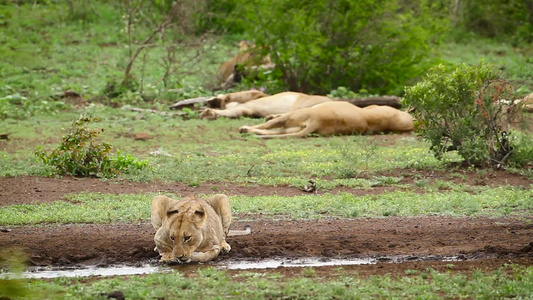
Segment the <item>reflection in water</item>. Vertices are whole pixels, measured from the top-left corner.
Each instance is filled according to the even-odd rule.
[[[418,261],[427,260],[454,261],[458,260],[457,257],[440,257],[436,256],[422,257],[400,257],[388,257],[353,259],[306,258],[292,259],[283,258],[277,259],[250,261],[225,261],[221,263],[170,265],[147,264],[139,266],[119,266],[101,267],[71,268],[66,269],[57,268],[29,267],[27,272],[22,273],[21,277],[26,278],[45,278],[68,277],[107,276],[135,275],[157,273],[168,273],[174,271],[186,273],[189,272],[194,272],[200,268],[207,267],[214,267],[218,269],[230,269],[234,270],[255,269],[262,269],[284,267],[310,267],[333,266],[373,264],[380,262],[386,262],[397,263],[416,260]],[[13,273],[0,273],[0,279],[13,278],[19,277]]]
[[[337,259],[311,258],[305,258],[301,259],[296,259],[288,260],[290,259],[276,260],[267,260],[252,262],[247,261],[237,262],[233,262],[223,267],[229,269],[264,269],[268,268],[289,267],[312,267],[331,266],[354,265],[369,264],[376,263],[376,260],[368,258],[369,259],[353,259],[349,260]]]
[[[124,266],[102,267],[71,268],[67,269],[30,267],[27,272],[23,272],[21,277],[26,278],[46,278],[69,277],[107,276],[126,275],[134,275],[170,272],[171,268],[165,267],[153,266],[147,265],[141,266]],[[12,278],[16,276],[11,273],[0,273],[0,278]]]

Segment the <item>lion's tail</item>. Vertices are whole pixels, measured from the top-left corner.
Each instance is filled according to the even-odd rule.
[[[252,229],[250,225],[246,225],[244,230],[229,230],[228,236],[238,236],[247,235],[251,234],[252,230]]]

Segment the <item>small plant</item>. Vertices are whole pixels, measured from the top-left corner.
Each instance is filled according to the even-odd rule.
[[[128,92],[134,92],[139,90],[139,83],[132,77],[128,77],[128,79],[121,82],[117,81],[116,79],[112,79],[107,82],[103,92],[104,95],[109,98],[116,98]]]
[[[331,98],[348,99],[364,97],[368,97],[375,96],[370,94],[369,94],[367,90],[363,89],[359,90],[359,93],[356,93],[343,86],[339,86],[338,88],[331,91],[327,96]]]
[[[61,175],[66,174],[88,177],[114,177],[123,171],[127,171],[131,167],[141,169],[147,166],[147,161],[139,161],[130,155],[124,155],[118,150],[114,158],[110,156],[112,146],[107,143],[99,143],[95,140],[105,129],[92,129],[87,127],[88,123],[101,121],[98,117],[81,115],[80,118],[74,121],[67,135],[63,137],[63,141],[59,147],[48,154],[39,146],[35,152],[35,156],[45,164],[55,168],[56,173]]]
[[[510,129],[510,124],[516,120],[517,110],[513,104],[506,104],[504,100],[512,99],[510,84],[499,77],[497,73],[493,71],[490,65],[481,62],[478,66],[461,65],[450,73],[442,64],[433,68],[423,81],[411,87],[406,88],[405,103],[414,108],[414,115],[418,121],[417,126],[417,133],[431,143],[430,149],[439,160],[445,152],[456,150],[467,165],[474,166],[488,165],[493,166],[502,166],[507,164],[513,152],[514,133]]]
[[[341,165],[336,168],[336,173],[342,178],[352,178],[360,176],[363,173],[370,170],[370,163],[375,156],[378,150],[378,145],[374,139],[362,139],[360,140],[342,144],[339,148],[341,156]]]

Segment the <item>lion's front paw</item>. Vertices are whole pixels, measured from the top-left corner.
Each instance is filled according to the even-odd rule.
[[[266,122],[267,121],[271,120],[280,116],[280,114],[271,114],[273,115],[269,115],[265,117]]]
[[[231,248],[231,246],[226,242],[222,242],[221,245],[223,252],[227,253],[230,252]]]
[[[200,113],[200,117],[201,119],[205,119],[212,120],[217,118],[216,112],[212,109],[210,108],[206,108]]]
[[[173,261],[171,253],[162,253],[161,256],[160,262],[169,262]]]
[[[250,127],[248,126],[241,126],[239,129],[239,133],[245,133],[249,132]]]

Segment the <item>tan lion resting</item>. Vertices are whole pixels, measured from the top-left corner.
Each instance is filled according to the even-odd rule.
[[[236,103],[240,104],[245,103],[249,101],[269,96],[261,91],[255,90],[250,90],[248,91],[243,91],[225,94],[221,94],[216,96],[212,98],[207,101],[207,106],[212,108],[216,108],[225,109],[229,103]]]
[[[241,41],[239,44],[240,49],[238,54],[234,57],[221,64],[218,71],[217,76],[221,84],[223,89],[229,88],[230,87],[240,80],[232,77],[235,76],[236,68],[239,65],[245,68],[253,68],[272,69],[274,65],[271,60],[269,55],[261,56],[257,54],[258,50],[255,45],[249,44],[245,41]]]
[[[272,137],[284,137],[289,136],[300,137],[304,137],[312,133],[316,133],[322,135],[338,135],[342,134],[347,135],[357,133],[400,132],[408,132],[414,129],[413,119],[410,114],[388,106],[379,106],[373,105],[361,108],[347,102],[339,101],[330,101],[313,106],[309,108],[304,108],[278,116],[262,124],[254,126],[243,126],[238,130],[242,133],[249,132],[257,134],[261,137],[267,138]]]
[[[307,107],[332,100],[328,97],[315,95],[310,95],[294,92],[285,92],[265,97],[264,97],[241,104],[227,105],[225,109],[217,109],[207,108],[202,111],[199,118],[211,119],[215,119],[220,116],[231,118],[238,118],[243,116],[248,117],[264,117],[281,114]]]
[[[156,232],[154,240],[162,262],[206,262],[214,259],[219,255],[220,251],[229,252],[231,248],[224,238],[228,236],[251,234],[251,229],[248,225],[245,230],[229,230],[232,216],[228,196],[221,194],[217,194],[205,200],[193,199],[174,200],[166,196],[157,196],[152,200],[151,217],[151,222]]]

